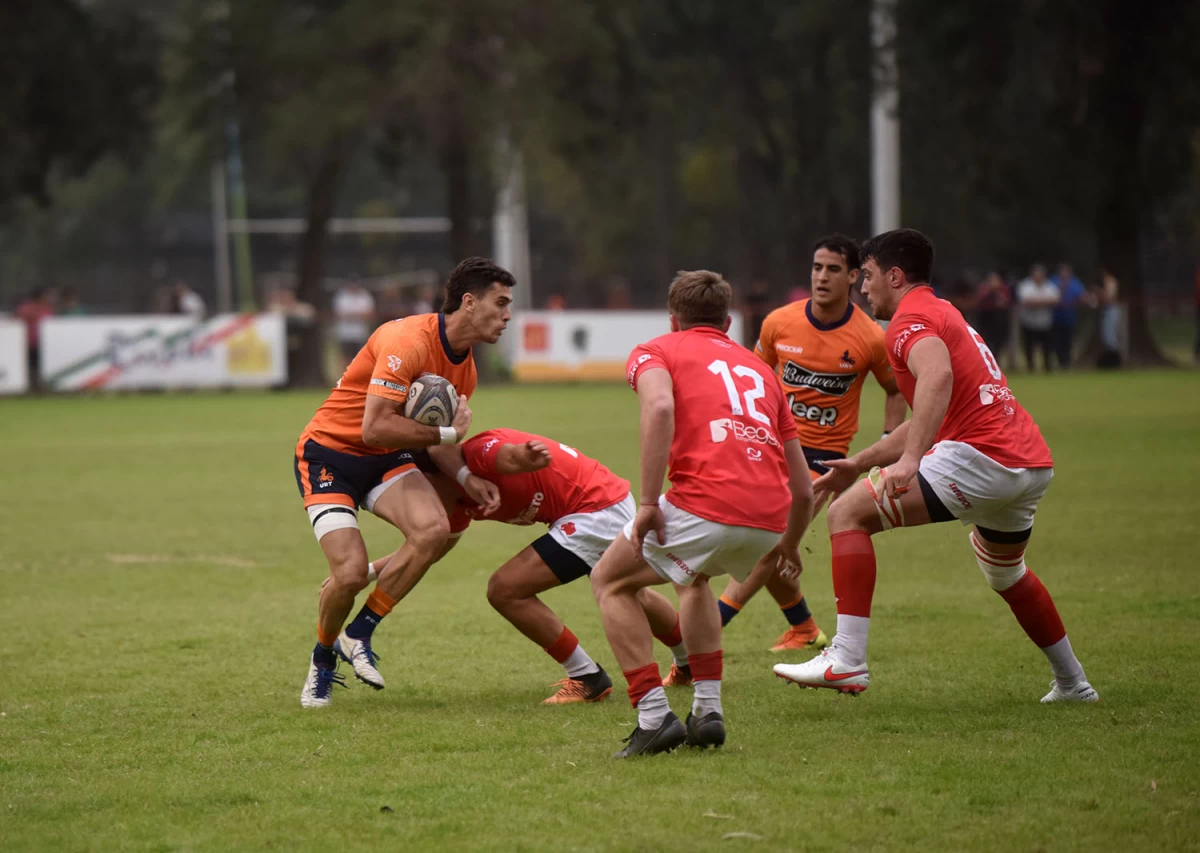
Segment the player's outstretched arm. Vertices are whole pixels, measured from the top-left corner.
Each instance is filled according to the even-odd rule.
[[[891,498],[902,494],[918,471],[921,459],[931,447],[949,406],[953,385],[953,374],[948,349],[941,339],[932,335],[918,339],[910,348],[906,360],[906,365],[916,379],[913,397],[913,416],[906,434],[904,450],[900,458],[888,468],[882,484],[884,490]]]
[[[633,546],[640,554],[642,539],[651,529],[657,531],[660,544],[665,544],[665,521],[658,503],[668,466],[670,449],[674,437],[675,421],[673,383],[669,370],[661,367],[650,367],[640,375],[637,386],[640,410],[640,496],[639,507],[633,530]]]
[[[789,487],[792,499],[787,528],[783,536],[783,541],[796,550],[812,519],[814,506],[814,493],[812,480],[802,446],[798,438],[793,438],[785,442],[784,448],[789,474]]]
[[[395,449],[414,449],[430,447],[442,444],[453,444],[461,440],[469,429],[472,415],[465,396],[460,396],[458,408],[451,427],[437,427],[421,424],[403,415],[404,403],[374,394],[366,394],[362,426],[363,442],[368,446]]]
[[[907,404],[894,378],[885,383],[880,383],[886,393],[883,429],[885,436],[895,430],[904,422],[907,411]]]
[[[819,493],[825,492],[835,497],[854,484],[862,474],[877,466],[887,466],[896,462],[903,454],[906,444],[911,421],[906,421],[890,433],[868,447],[848,458],[828,460],[823,463],[828,471],[813,483],[814,490]]]
[[[505,442],[497,451],[494,467],[498,474],[512,474],[533,472],[544,469],[550,465],[552,460],[551,453],[544,443],[535,440],[531,440],[519,445]]]
[[[461,445],[446,445],[429,448],[429,456],[439,470],[448,477],[454,479],[466,493],[468,497],[481,507],[483,517],[489,516],[499,508],[500,498],[498,486],[471,470],[468,465]]]

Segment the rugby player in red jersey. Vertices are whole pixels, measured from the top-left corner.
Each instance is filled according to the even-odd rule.
[[[563,667],[565,676],[545,705],[601,701],[612,692],[612,679],[585,651],[576,636],[537,595],[590,574],[603,552],[635,516],[635,505],[628,482],[576,449],[544,437],[512,429],[492,429],[472,437],[446,456],[452,468],[456,465],[460,484],[473,475],[495,485],[499,501],[483,506],[466,496],[447,476],[433,477],[448,509],[451,537],[459,537],[474,519],[486,519],[514,525],[548,524],[549,530],[500,567],[489,579],[487,594],[490,605]],[[672,650],[676,664],[686,664],[687,654],[681,638],[680,620],[672,604],[655,590],[643,589],[638,598],[657,638]],[[388,557],[371,565],[386,566]]]
[[[802,685],[860,693],[870,684],[866,656],[870,610],[876,578],[876,560],[870,536],[884,530],[956,519],[974,526],[969,536],[979,566],[990,586],[1004,598],[1024,631],[1047,657],[1054,679],[1042,703],[1099,700],[1072,648],[1051,596],[1023,560],[1038,505],[1054,475],[1051,453],[1032,417],[1017,401],[986,342],[951,304],[936,297],[929,285],[934,247],[924,235],[908,228],[881,233],[863,245],[863,290],[877,318],[891,321],[886,332],[888,354],[899,386],[913,413],[912,418],[885,438],[848,459],[825,462],[830,471],[814,485],[840,494],[828,511],[838,631],[831,646],[805,664],[774,666],[777,676]],[[870,471],[868,478],[855,486],[858,475]]]
[[[668,297],[672,332],[634,348],[628,363],[628,378],[638,395],[640,407],[641,495],[639,510],[602,557],[591,576],[607,637],[626,679],[630,699],[638,713],[638,725],[615,758],[669,751],[685,742],[702,747],[723,745],[726,736],[719,692],[722,672],[721,619],[708,579],[726,572],[743,581],[757,564],[767,560],[782,570],[799,571],[798,545],[811,516],[813,491],[807,464],[783,390],[767,365],[727,336],[732,289],[717,273],[703,271],[681,272],[671,284]],[[694,687],[694,702],[685,726],[671,711],[652,652],[651,628],[637,598],[645,587],[672,582],[679,595],[683,634]],[[668,464],[672,489],[661,495]]]

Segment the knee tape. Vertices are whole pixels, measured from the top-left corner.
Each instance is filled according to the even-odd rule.
[[[904,512],[900,501],[887,495],[883,490],[882,481],[885,471],[877,466],[871,469],[865,482],[868,491],[874,502],[879,515],[883,530],[887,530],[904,526]]]
[[[349,507],[339,504],[316,504],[306,508],[318,542],[325,535],[334,530],[345,528],[359,529],[356,512]]]
[[[1007,554],[998,554],[987,550],[973,531],[969,537],[979,566],[991,588],[998,592],[1004,591],[1017,583],[1025,574],[1027,570],[1024,560],[1024,550]]]

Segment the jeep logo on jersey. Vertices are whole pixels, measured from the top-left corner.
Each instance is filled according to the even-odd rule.
[[[830,373],[817,373],[788,360],[785,365],[782,376],[782,382],[789,386],[799,388],[810,388],[823,394],[840,397],[845,395],[850,389],[858,377],[857,373],[840,374]]]

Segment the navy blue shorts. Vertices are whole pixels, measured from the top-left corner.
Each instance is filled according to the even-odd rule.
[[[361,506],[370,510],[371,492],[383,483],[417,469],[411,451],[400,450],[378,455],[362,456],[334,451],[310,439],[297,444],[294,462],[294,471],[297,484],[306,507],[317,504],[339,504],[354,508]]]

